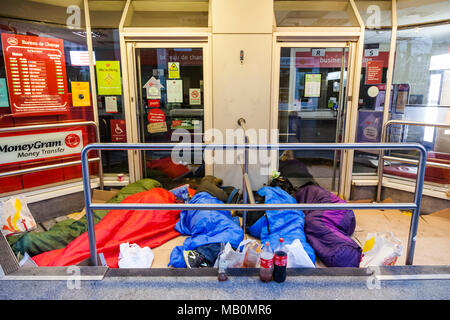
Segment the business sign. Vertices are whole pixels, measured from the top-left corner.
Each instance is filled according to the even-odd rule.
[[[120,61],[97,61],[96,68],[98,95],[122,95]]]
[[[296,52],[296,55],[295,59],[297,68],[341,68],[342,52],[330,52],[326,51],[324,56],[313,56],[311,52]],[[382,51],[378,53],[378,56],[367,56],[363,57],[362,68],[366,68],[368,62],[373,60],[382,61],[383,68],[388,68],[389,52]],[[281,66],[290,66],[290,58],[281,58]],[[348,51],[345,54],[345,60],[348,61]]]
[[[80,154],[83,147],[83,139],[81,130],[76,130],[72,131],[64,131],[41,134],[37,134],[17,135],[0,138],[0,151],[1,155],[0,160],[0,164],[9,164],[57,157]]]
[[[40,115],[64,113],[69,111],[69,105],[67,91],[67,85],[63,39],[58,39],[19,35],[2,33],[1,36],[10,101],[12,113],[16,115],[28,115],[33,114]]]

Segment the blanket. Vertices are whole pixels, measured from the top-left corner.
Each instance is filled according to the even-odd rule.
[[[95,226],[95,230],[97,249],[97,253],[103,253],[108,266],[114,268],[118,268],[118,259],[121,243],[129,242],[130,244],[135,243],[142,247],[147,246],[151,248],[158,247],[167,241],[180,235],[174,228],[180,216],[180,211],[168,210],[110,210],[106,216]],[[33,257],[38,266],[67,266],[77,264],[86,259],[90,256],[88,237],[87,231],[70,243],[66,248],[45,252]],[[120,203],[175,203],[175,196],[170,192],[161,188],[154,188],[150,190],[142,192],[127,197]]]
[[[85,216],[78,220],[68,219],[57,223],[47,231],[43,232],[32,231],[22,234],[8,237],[7,239],[14,253],[23,255],[27,252],[31,257],[47,251],[64,248],[72,241],[87,230],[87,221]],[[122,188],[117,194],[107,201],[107,203],[119,203],[127,197],[131,195],[157,187],[162,187],[158,181],[151,179],[141,179]],[[95,225],[107,214],[109,210],[95,210],[93,215],[94,221]]]

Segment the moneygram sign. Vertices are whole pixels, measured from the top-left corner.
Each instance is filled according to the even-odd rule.
[[[40,134],[18,135],[0,138],[0,164],[9,164],[28,161],[39,160],[56,157],[80,154],[83,147],[82,130],[77,130],[75,131],[66,131],[50,133]]]

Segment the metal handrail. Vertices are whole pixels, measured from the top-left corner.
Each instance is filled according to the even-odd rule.
[[[381,199],[381,192],[383,175],[384,167],[384,159],[389,160],[406,163],[415,164],[420,164],[417,160],[388,156],[384,155],[384,150],[380,150],[377,175],[378,176],[377,193],[376,199],[379,203]],[[415,121],[405,120],[389,120],[383,125],[381,135],[381,143],[385,143],[387,134],[387,128],[392,125],[398,124],[399,125],[408,125],[430,127],[439,127],[450,128],[450,124],[440,123],[428,123]],[[450,165],[442,163],[430,161],[426,161],[425,166],[430,167],[449,169]]]
[[[98,126],[96,122],[92,121],[84,121],[82,122],[71,122],[57,123],[47,124],[33,125],[12,127],[0,128],[0,133],[6,133],[19,132],[63,128],[79,126],[93,126],[95,129],[96,138],[97,142],[100,142],[100,135]],[[66,167],[81,164],[81,159],[77,161],[73,161],[35,167],[4,172],[0,173],[0,178],[5,177],[12,176],[34,172],[42,171],[52,169]],[[102,190],[104,186],[103,175],[103,170],[102,165],[101,154],[100,152],[97,158],[92,158],[87,161],[91,162],[98,161],[99,163],[99,173],[100,187]]]
[[[253,195],[253,193],[248,175],[248,161],[249,157],[248,153],[248,149],[244,149],[244,160],[242,166],[242,173],[243,177],[242,186],[242,192],[243,204],[247,204],[249,199],[251,204],[254,204],[255,202]],[[246,124],[246,120],[243,118],[239,118],[237,122],[239,126],[243,129],[244,135],[244,143],[249,145],[249,138],[247,135]],[[243,225],[243,229],[245,233],[246,227],[246,222],[247,210],[244,209],[242,213]]]
[[[140,144],[124,143],[104,143],[102,144],[88,144],[82,149],[81,156],[84,191],[91,264],[97,267],[97,252],[92,210],[105,209],[152,210],[210,209],[219,210],[277,210],[281,209],[320,210],[330,210],[345,209],[350,210],[361,209],[404,209],[413,211],[411,218],[406,260],[406,265],[411,265],[413,261],[420,211],[427,153],[425,148],[421,144],[379,143],[345,143],[322,143],[316,144],[306,143],[260,144],[247,144],[235,145],[217,144],[157,143],[144,143]],[[102,204],[92,203],[91,189],[89,176],[88,153],[92,150],[171,150],[175,148],[181,148],[198,150],[215,149],[256,149],[297,150],[336,150],[377,149],[406,150],[411,149],[420,151],[419,166],[415,194],[413,203],[377,203],[373,204],[361,203],[303,204],[184,204],[126,203],[114,204],[108,203]]]

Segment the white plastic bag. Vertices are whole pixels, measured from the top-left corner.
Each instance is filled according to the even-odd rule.
[[[285,245],[288,250],[287,267],[290,268],[315,268],[315,266],[306,252],[302,244],[299,239],[295,239],[290,245]]]
[[[402,253],[402,243],[399,239],[395,238],[393,232],[384,232],[382,233],[370,233],[367,235],[365,243],[363,247],[361,260],[360,267],[377,266],[394,266],[398,258]]]
[[[119,268],[150,268],[152,264],[154,258],[154,254],[149,247],[145,247],[141,248],[136,244],[131,244],[131,246],[128,242],[120,244],[120,248],[119,259],[118,264]]]
[[[0,203],[0,228],[2,233],[5,237],[10,235],[17,234],[25,232],[32,230],[36,228],[36,223],[27,205],[26,197],[21,196],[12,197],[7,200]]]
[[[257,242],[256,240],[251,240],[247,239],[249,240],[244,240],[240,243],[235,251],[231,246],[229,242],[226,244],[221,258],[225,259],[228,268],[239,268],[243,267],[244,260],[246,253],[247,249]],[[217,258],[214,267],[218,267],[218,260]]]

